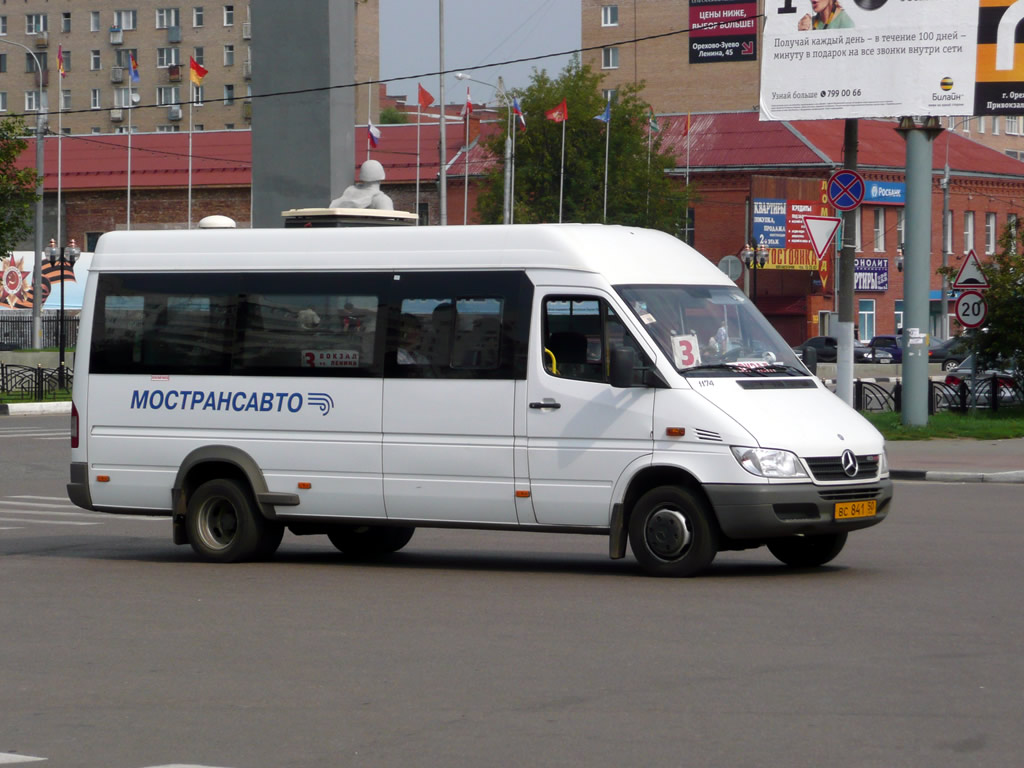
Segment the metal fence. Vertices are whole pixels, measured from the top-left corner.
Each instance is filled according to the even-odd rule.
[[[11,400],[19,400],[27,402],[63,399],[73,386],[73,371],[65,366],[65,369],[36,367],[16,364],[7,364],[0,362],[0,394]]]
[[[964,412],[974,409],[998,410],[999,408],[1024,404],[1024,388],[1017,382],[1004,376],[986,376],[975,380],[973,388],[965,381],[954,387],[939,381],[929,381],[928,411],[930,415],[943,411]],[[854,384],[854,406],[856,410],[870,412],[901,411],[903,389],[900,380],[890,387],[877,383],[857,380]]]
[[[32,317],[31,310],[0,310],[0,350],[14,350],[23,349],[28,350],[33,348],[32,325]],[[42,312],[42,347],[59,347],[60,318],[59,312],[49,310]],[[64,345],[66,349],[74,347],[77,343],[79,316],[65,313],[64,322]]]

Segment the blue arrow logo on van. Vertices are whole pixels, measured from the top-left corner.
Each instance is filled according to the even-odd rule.
[[[329,393],[308,393],[307,400],[309,404],[319,408],[323,415],[327,415],[334,406],[334,402]]]

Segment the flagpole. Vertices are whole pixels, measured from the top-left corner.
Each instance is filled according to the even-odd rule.
[[[511,164],[509,200],[508,224],[514,223],[514,197],[515,175],[516,134],[518,131],[518,125],[513,120],[513,128],[510,160]]]
[[[652,138],[653,132],[649,120],[648,129],[648,146],[647,169],[647,189],[646,198],[645,223],[649,225],[649,212],[650,186],[651,149],[652,151]]]
[[[687,150],[686,180],[687,187],[690,182],[690,144],[691,140],[690,136],[691,130],[691,123],[690,114],[688,111],[686,126]]]
[[[564,170],[565,148],[566,120],[562,119],[562,141],[561,156],[560,179],[559,208],[559,215],[558,222],[562,223],[563,200],[564,182]]]
[[[367,121],[368,130],[367,133],[367,160],[371,159],[371,149],[370,132],[369,127],[372,123],[371,118],[372,92],[372,85],[368,83]]]
[[[465,120],[466,124],[465,129],[464,167],[464,216],[463,225],[468,225],[468,178],[469,156],[469,135],[470,111],[467,107]],[[467,105],[468,107],[468,86],[467,88]]]
[[[128,125],[127,128],[128,137],[127,144],[127,179],[126,212],[126,231],[131,231],[131,205],[132,145],[132,107],[130,95],[131,93],[131,86],[129,85]]]
[[[62,128],[62,89],[59,88],[58,99],[58,172],[57,195],[56,236],[57,246],[62,249],[61,252],[63,255],[63,249],[61,235],[61,223],[62,218],[61,214],[62,186],[62,137],[63,133]]]
[[[193,105],[195,97],[195,85],[190,82],[189,122],[188,137],[188,229],[191,229],[192,219],[192,157],[193,151],[192,147],[193,121]]]
[[[416,155],[417,159],[416,168],[415,197],[415,210],[417,218],[417,226],[420,224],[419,219],[420,215],[419,211],[420,193],[421,160],[421,146],[420,142],[421,134],[420,135],[422,116],[422,107],[419,102],[419,93],[417,93],[417,106]]]
[[[608,182],[609,151],[610,141],[610,124],[611,119],[610,110],[610,93],[607,108],[608,119],[606,122],[606,144],[605,163],[604,186],[604,196],[603,223],[607,223],[607,204]]]

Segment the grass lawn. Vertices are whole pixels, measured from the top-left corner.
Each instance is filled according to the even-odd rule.
[[[920,440],[938,438],[968,438],[989,440],[1024,437],[1024,407],[1017,406],[998,409],[995,413],[985,409],[970,413],[943,412],[929,416],[927,427],[908,427],[901,424],[901,414],[896,412],[874,413],[864,413],[865,417],[880,431],[888,441],[905,440]]]

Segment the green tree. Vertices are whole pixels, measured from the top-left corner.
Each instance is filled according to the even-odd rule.
[[[623,86],[612,103],[610,126],[594,117],[603,113],[606,105],[600,86],[603,75],[596,74],[575,56],[555,80],[544,71],[535,71],[527,88],[513,92],[527,120],[527,131],[518,131],[515,141],[515,223],[558,222],[560,170],[562,146],[562,124],[546,119],[544,114],[565,100],[568,114],[565,139],[565,168],[562,221],[569,222],[603,222],[606,130],[610,129],[607,213],[607,223],[650,227],[680,236],[685,220],[692,191],[666,177],[665,169],[676,166],[673,156],[660,153],[660,136],[655,132],[649,154],[648,149],[650,106],[639,97],[643,86]],[[504,148],[508,125],[484,143],[497,159],[497,168],[487,175],[477,204],[481,220],[492,224],[502,221],[504,190]]]
[[[981,363],[979,370],[985,367],[1007,365],[1017,371],[1019,383],[1024,386],[1024,281],[1024,229],[1012,222],[1006,228],[1000,240],[1000,250],[987,261],[980,261],[981,269],[990,285],[984,292],[987,308],[985,331],[971,334],[970,347]],[[937,271],[946,274],[951,283],[958,271],[958,267],[946,267]]]
[[[379,119],[381,124],[404,124],[408,123],[408,115],[395,107],[386,107],[380,110]]]
[[[16,244],[26,237],[33,227],[33,205],[38,198],[36,194],[37,176],[33,168],[20,168],[16,166],[16,161],[27,146],[27,141],[23,138],[28,132],[23,119],[19,116],[11,116],[0,120],[0,256],[5,257],[12,252]]]

